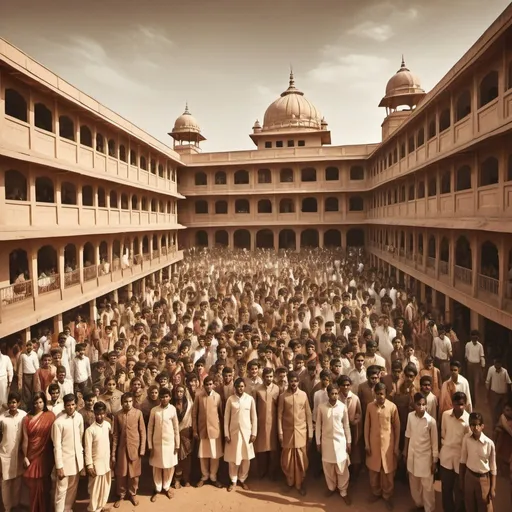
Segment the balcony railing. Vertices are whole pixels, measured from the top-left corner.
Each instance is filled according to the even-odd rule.
[[[113,258],[112,265],[112,272],[119,270],[121,267],[121,265],[120,258]]]
[[[478,277],[478,286],[480,290],[496,295],[500,294],[499,293],[499,280],[485,275],[479,274]]]
[[[2,305],[8,305],[23,301],[32,297],[32,281],[30,280],[25,281],[13,284],[1,289],[0,290],[0,300]]]
[[[80,283],[80,268],[69,272],[66,272],[64,276],[64,287],[67,288],[76,285]]]
[[[166,256],[168,252],[168,250],[167,246],[162,246],[161,249],[161,254],[164,256]]]
[[[147,253],[143,253],[142,257],[143,259],[143,261],[149,261],[150,259],[150,254],[148,251]]]
[[[157,250],[153,250],[152,253],[152,259],[157,259],[159,256],[159,251]]]
[[[41,294],[47,293],[56,290],[60,289],[60,274],[55,274],[50,276],[41,278],[38,279],[38,293]]]
[[[448,262],[440,260],[439,263],[439,270],[440,274],[447,275],[449,274],[449,269]]]
[[[137,265],[142,263],[142,255],[140,254],[135,254],[133,258],[133,263]]]
[[[455,279],[464,283],[471,285],[472,281],[472,270],[461,266],[455,265],[454,267],[454,271]]]
[[[427,261],[426,264],[427,268],[431,268],[434,269],[435,267],[435,258],[431,257],[427,257]]]
[[[97,276],[97,267],[96,265],[92,265],[88,267],[85,267],[83,270],[84,277],[84,281],[88,281],[96,278]]]
[[[416,252],[415,258],[416,262],[421,265],[423,262],[423,254],[417,253]]]

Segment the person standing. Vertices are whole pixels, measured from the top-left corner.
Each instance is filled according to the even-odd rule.
[[[448,379],[450,375],[450,360],[452,357],[453,351],[451,342],[449,338],[445,333],[445,327],[442,325],[438,325],[438,336],[434,336],[432,344],[432,355],[434,358],[434,364],[440,371],[442,382]]]
[[[23,473],[23,456],[21,448],[22,432],[22,423],[27,412],[18,409],[21,401],[21,396],[16,392],[11,392],[8,396],[6,402],[8,410],[0,415],[0,472],[2,496],[5,512],[8,512],[19,507],[21,496],[21,477]]]
[[[337,488],[346,505],[351,505],[348,489],[350,476],[349,467],[350,462],[349,457],[351,450],[351,434],[347,407],[338,399],[338,389],[330,384],[327,389],[328,397],[328,402],[322,404],[318,407],[315,428],[317,450],[321,454],[323,471],[330,496],[335,493]]]
[[[175,489],[181,488],[182,484],[186,487],[190,487],[190,478],[194,437],[193,439],[192,418],[192,401],[187,396],[185,385],[178,384],[172,389],[173,397],[170,403],[175,407],[179,424],[179,432],[180,438],[178,458],[178,463],[175,472]]]
[[[426,412],[427,404],[424,395],[417,392],[414,396],[414,412],[409,413],[405,435],[404,457],[409,475],[409,486],[413,500],[418,509],[423,508],[425,512],[435,512],[435,491],[433,487],[438,458],[438,446],[437,427],[435,419]]]
[[[171,397],[171,391],[167,388],[161,388],[158,393],[160,401],[160,405],[152,408],[150,413],[147,433],[148,447],[151,452],[149,462],[153,469],[153,478],[155,486],[155,491],[151,498],[151,502],[155,502],[159,493],[163,490],[169,499],[173,497],[171,486],[174,473],[174,469],[178,462],[178,453],[180,445],[180,432],[177,414],[175,407],[170,403]]]
[[[34,376],[39,367],[39,360],[37,355],[33,348],[33,342],[30,340],[25,343],[25,352],[20,355],[18,365],[18,389],[20,389],[22,394],[22,402],[27,406],[32,403],[32,395],[34,391]]]
[[[68,394],[63,397],[64,413],[58,416],[53,424],[51,436],[54,448],[55,466],[57,476],[55,498],[55,512],[67,512],[72,510],[76,497],[80,475],[84,468],[84,458],[82,442],[84,431],[83,417],[76,410],[76,398],[74,394]]]
[[[470,414],[472,411],[472,399],[470,390],[468,380],[460,374],[461,364],[460,362],[452,360],[450,363],[450,378],[443,383],[441,390],[441,394],[439,404],[439,414],[442,415],[445,411],[453,408],[451,400],[453,395],[457,392],[463,392],[466,396],[466,409]]]
[[[479,340],[480,334],[478,330],[471,330],[470,336],[471,338],[469,342],[465,344],[465,358],[467,369],[466,373],[473,402],[473,406],[475,407],[477,402],[477,390],[480,384],[484,381],[485,361],[485,355],[483,346]]]
[[[0,409],[5,404],[7,405],[8,400],[8,396],[11,384],[14,374],[11,358],[7,355],[0,353]]]
[[[195,398],[192,412],[193,426],[193,431],[195,439],[199,440],[199,445],[198,456],[200,460],[202,479],[198,482],[197,487],[202,487],[206,481],[210,480],[215,487],[221,488],[222,484],[217,479],[220,458],[223,454],[222,439],[222,419],[223,415],[221,398],[219,394],[213,390],[214,384],[212,376],[206,376],[203,382],[203,389],[197,391]]]
[[[496,455],[494,442],[483,433],[484,427],[483,417],[480,413],[474,412],[469,415],[469,425],[471,432],[464,437],[462,445],[460,464],[460,471],[466,512],[493,512],[493,502],[495,498],[496,478],[497,474]]]
[[[88,509],[89,512],[102,512],[107,504],[111,486],[111,468],[110,464],[111,456],[110,444],[111,428],[110,423],[105,420],[107,413],[107,406],[102,402],[96,402],[93,407],[95,417],[95,421],[90,427],[86,429],[84,437],[85,459],[86,469],[89,477],[88,490],[90,498]]]
[[[440,462],[440,474],[442,489],[442,496],[443,510],[446,512],[462,512],[464,505],[463,506],[464,499],[461,490],[461,484],[459,478],[459,467],[463,440],[465,435],[470,432],[469,425],[469,414],[466,410],[466,403],[467,399],[465,393],[461,392],[456,392],[451,398],[453,408],[446,411],[442,414],[441,421],[441,439]]]
[[[393,510],[394,475],[396,471],[399,452],[400,430],[400,422],[397,408],[395,404],[386,399],[386,386],[382,383],[377,383],[374,388],[375,400],[368,405],[365,418],[364,431],[366,454],[366,465],[369,470],[371,493],[370,502],[375,502],[382,497],[388,510]]]
[[[502,366],[502,362],[500,358],[494,358],[494,365],[489,368],[485,384],[486,384],[488,402],[491,408],[493,430],[496,427],[511,389],[512,382],[507,370]]]
[[[303,497],[307,493],[303,484],[308,466],[307,449],[313,438],[312,416],[307,395],[298,388],[298,375],[294,372],[288,372],[288,389],[279,396],[278,407],[278,437],[282,447],[281,466],[286,477],[287,484],[290,488],[295,487]]]
[[[254,443],[257,433],[257,426],[256,405],[253,397],[245,392],[245,383],[243,378],[237,378],[234,384],[235,390],[235,394],[230,396],[227,401],[224,419],[225,445],[224,461],[229,463],[229,475],[231,482],[227,490],[230,492],[236,489],[237,480],[239,481],[243,490],[249,490],[246,480],[248,476],[250,467],[250,460],[255,457],[254,447]]]
[[[277,409],[280,392],[278,385],[274,383],[274,370],[271,368],[264,368],[262,376],[263,380],[263,384],[257,387],[255,391],[256,410],[258,425],[257,430],[258,434],[254,443],[254,448],[256,455],[259,477],[262,478],[267,474],[273,479],[277,476],[277,472],[279,463],[278,452],[277,417]]]
[[[136,498],[141,470],[141,458],[145,455],[146,439],[146,431],[142,412],[133,406],[133,394],[128,392],[123,394],[121,401],[122,409],[114,416],[113,441],[111,463],[114,470],[118,497],[114,504],[114,508],[119,508],[121,501],[127,496],[133,505],[137,506],[139,502]]]

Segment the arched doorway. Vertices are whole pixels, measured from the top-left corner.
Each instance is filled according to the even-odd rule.
[[[216,246],[227,247],[229,244],[229,239],[227,231],[223,230],[220,230],[215,232],[215,244]]]
[[[273,249],[274,247],[274,236],[272,231],[267,229],[257,231],[256,238],[256,248]]]
[[[199,247],[208,247],[208,234],[205,230],[201,230],[196,232],[195,237],[195,245]]]
[[[246,249],[250,250],[251,246],[251,236],[249,230],[241,229],[234,232],[234,247],[240,249]]]
[[[21,280],[29,280],[29,273],[28,256],[26,251],[22,249],[17,249],[12,251],[9,255],[9,270],[10,284],[15,283],[19,276]]]
[[[311,247],[315,248],[319,247],[319,237],[318,230],[314,229],[305,229],[301,234],[300,243],[300,247]]]
[[[331,230],[327,230],[324,234],[324,247],[328,248],[329,247],[333,248],[333,247],[337,248],[342,246],[341,239],[341,234],[339,230],[335,229],[329,229]]]
[[[279,232],[279,249],[289,249],[296,250],[296,235],[294,231],[290,229],[285,229]]]
[[[360,247],[364,246],[365,240],[364,230],[357,228],[353,228],[347,231],[347,241],[346,243],[347,247]]]

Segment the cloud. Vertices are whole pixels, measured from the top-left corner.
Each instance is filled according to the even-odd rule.
[[[256,93],[264,97],[267,97],[272,95],[276,93],[273,91],[267,86],[259,84],[258,84],[254,86]]]
[[[147,42],[154,44],[162,45],[170,47],[174,45],[173,41],[169,39],[165,33],[161,29],[154,27],[145,26],[139,25],[138,29],[141,35],[145,37]]]
[[[388,64],[388,60],[382,57],[370,55],[352,53],[340,56],[333,60],[321,62],[318,66],[310,70],[308,73],[309,78],[319,83],[338,83],[342,82],[349,87],[353,86],[358,88],[365,87],[368,82],[368,78],[372,76],[378,76],[385,69]]]
[[[387,24],[379,24],[372,21],[365,21],[348,30],[348,34],[371,39],[378,42],[384,42],[391,38],[395,34],[391,26]]]

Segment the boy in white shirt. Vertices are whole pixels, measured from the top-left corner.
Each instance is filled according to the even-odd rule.
[[[30,404],[33,391],[33,386],[34,376],[39,366],[39,360],[36,353],[33,350],[33,342],[30,340],[25,343],[25,352],[21,354],[19,361],[18,374],[18,388],[22,390],[22,400],[24,404]]]
[[[90,362],[89,358],[85,355],[86,345],[80,343],[76,345],[76,355],[73,362],[74,388],[75,392],[79,391],[83,394],[86,387],[90,387],[92,384],[92,380]]]

